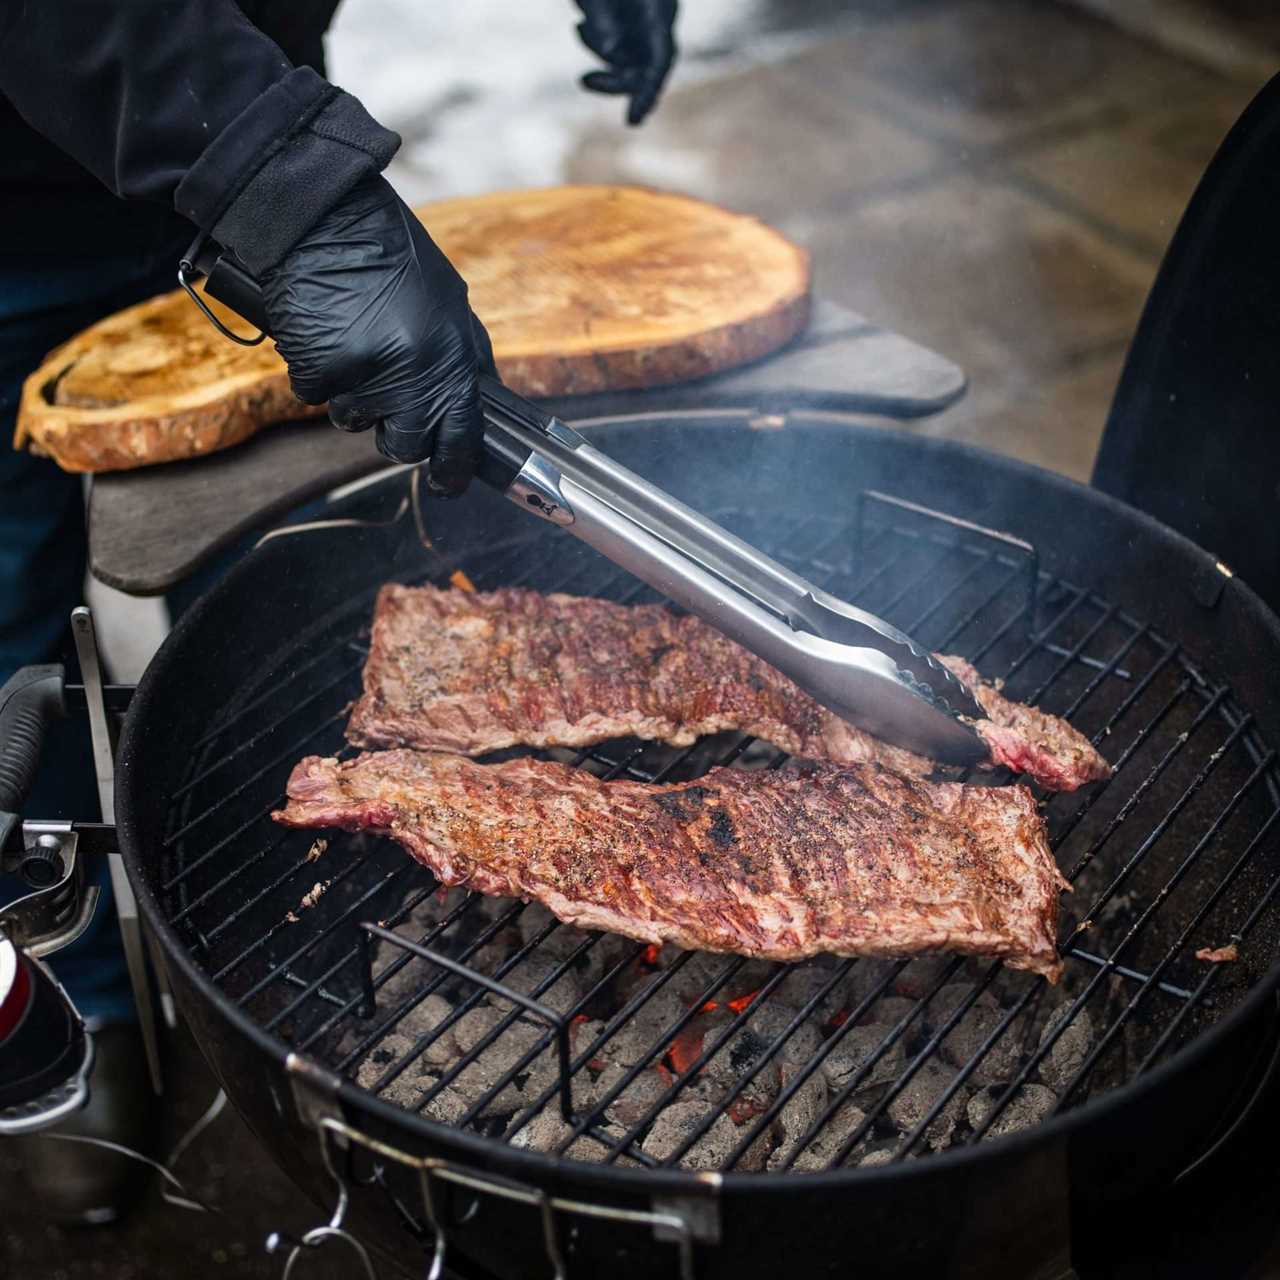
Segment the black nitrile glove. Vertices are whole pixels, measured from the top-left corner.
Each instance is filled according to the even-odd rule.
[[[468,305],[466,284],[384,178],[365,178],[309,231],[278,264],[260,275],[269,330],[288,366],[292,389],[305,404],[329,403],[329,417],[341,430],[360,431],[376,425],[377,448],[393,462],[411,463],[429,459],[429,491],[454,497],[467,487],[482,447],[483,423],[478,399],[477,370],[495,373],[489,338]]]
[[[582,84],[591,91],[631,97],[626,118],[630,125],[639,125],[655,105],[676,56],[673,28],[677,9],[676,0],[575,0],[585,16],[577,28],[582,41],[609,65],[609,70],[591,72],[582,77]]]

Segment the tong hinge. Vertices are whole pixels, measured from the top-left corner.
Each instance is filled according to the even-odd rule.
[[[562,491],[560,483],[561,477],[559,470],[551,463],[533,452],[510,485],[508,495],[511,500],[526,506],[531,513],[551,523],[564,527],[572,525],[575,521],[575,513]]]

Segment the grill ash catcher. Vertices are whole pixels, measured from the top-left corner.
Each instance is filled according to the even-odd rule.
[[[112,714],[124,711],[132,690],[125,686],[103,686],[91,613],[82,607],[73,612],[72,622],[84,684],[68,684],[61,665],[21,668],[0,691],[0,872],[21,882],[28,891],[0,909],[0,1135],[34,1131],[55,1123],[86,1103],[94,1040],[81,1015],[43,960],[78,940],[100,907],[100,888],[89,882],[88,859],[109,858],[117,913],[155,1091],[161,1093],[159,1038],[145,949],[134,896],[115,842]],[[21,815],[39,766],[45,731],[49,723],[72,712],[87,713],[104,822],[26,820]]]

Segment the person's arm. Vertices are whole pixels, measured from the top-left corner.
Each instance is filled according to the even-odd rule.
[[[121,198],[164,201],[221,242],[232,246],[254,269],[273,264],[362,178],[384,169],[398,146],[398,136],[374,122],[358,101],[307,68],[293,68],[278,47],[249,23],[232,0],[127,0],[0,0],[0,90],[30,125],[72,156]]]
[[[241,259],[263,285],[270,330],[288,366],[295,394],[308,403],[330,402],[333,421],[348,430],[377,426],[377,445],[396,462],[430,461],[436,491],[459,493],[471,477],[483,430],[476,382],[477,367],[493,368],[487,337],[468,306],[466,285],[380,174],[398,147],[399,137],[373,120],[358,101],[307,68],[297,68],[227,0],[0,0],[0,90],[31,125],[84,165],[121,198],[165,201]]]

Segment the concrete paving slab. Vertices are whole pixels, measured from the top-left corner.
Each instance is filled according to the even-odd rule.
[[[592,129],[569,160],[567,174],[571,181],[614,181],[677,188],[762,217],[794,235],[802,236],[818,214],[841,210],[856,194],[927,171],[942,157],[939,148],[839,94],[815,94],[788,69],[768,66],[671,94],[662,111],[642,130]]]
[[[956,178],[875,202],[827,222],[809,236],[816,286],[835,300],[853,306],[959,362],[975,384],[985,372],[1011,383],[1024,383],[1059,371],[1091,353],[1127,343],[1143,304],[1151,276],[1150,264],[1065,215],[997,181]]]
[[[1087,482],[1123,362],[1122,351],[1086,363],[1083,367],[1044,379],[1013,393],[978,382],[967,401],[933,418],[922,420],[917,429],[924,434],[976,444]]]
[[[387,175],[410,202],[512,187],[544,185],[564,180],[566,162],[585,130],[622,121],[621,101],[585,92],[578,85],[579,76],[599,65],[574,34],[578,13],[571,4],[425,4],[418,0],[352,0],[342,5],[327,43],[330,77],[359,96],[379,119],[402,134],[404,142]],[[877,19],[877,10],[893,9],[890,0],[702,0],[682,6],[677,31],[682,52],[667,89],[671,92],[748,67],[766,66],[843,31]]]
[[[1130,120],[1108,131],[1090,131],[1012,158],[1009,163],[1011,170],[1038,183],[1045,197],[1062,209],[1063,202],[1095,220],[1134,238],[1157,259],[1163,252],[1203,172],[1223,138],[1253,94],[1245,87],[1235,91],[1225,88],[1210,99]]]
[[[970,0],[922,9],[907,19],[864,34],[828,41],[778,65],[812,96],[855,101],[952,145],[1003,145],[1051,130],[1076,127],[1104,116],[1154,103],[1193,99],[1216,82],[1214,74],[1136,39],[1116,27],[1078,11],[1037,0]]]
[[[1271,0],[1068,0],[1142,38],[1195,62],[1247,81],[1266,79],[1280,70],[1280,12]]]
[[[1178,105],[1183,111],[1158,118],[1160,122],[1149,134],[1151,145],[1163,154],[1207,165],[1231,127],[1248,106],[1265,81],[1234,82],[1222,80],[1206,97]]]

